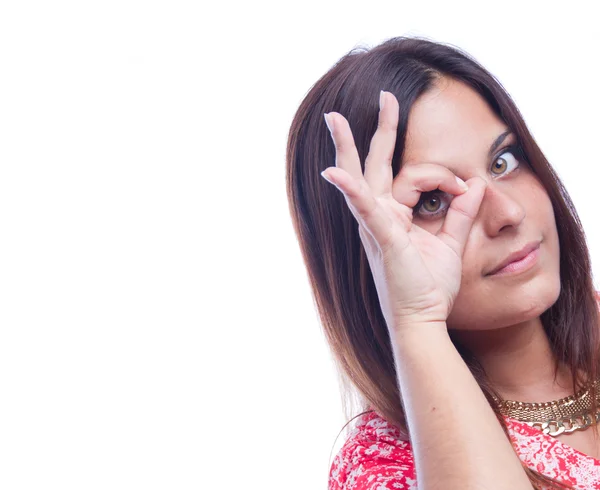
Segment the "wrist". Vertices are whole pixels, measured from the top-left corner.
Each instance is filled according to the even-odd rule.
[[[390,335],[393,340],[401,340],[414,338],[421,341],[434,337],[439,338],[445,338],[450,339],[446,322],[437,320],[433,321],[418,319],[403,319],[395,321],[388,327]]]
[[[433,319],[428,319],[421,317],[406,317],[402,318],[397,318],[390,322],[388,322],[388,327],[390,331],[401,333],[405,331],[417,331],[424,330],[428,331],[435,330],[447,331],[447,324],[445,320]]]

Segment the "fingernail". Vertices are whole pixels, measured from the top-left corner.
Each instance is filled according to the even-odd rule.
[[[380,92],[379,103],[380,111],[383,110],[384,105],[385,101],[384,91],[382,89]]]
[[[324,113],[324,118],[327,126],[331,134],[332,133],[333,133],[334,124],[334,120],[331,117],[329,113]]]
[[[455,176],[455,178],[458,183],[464,190],[468,190],[469,188],[467,184],[461,179],[457,176]]]
[[[327,171],[325,170],[321,172],[321,176],[330,183],[334,185],[336,184],[328,177],[328,176],[325,172]]]

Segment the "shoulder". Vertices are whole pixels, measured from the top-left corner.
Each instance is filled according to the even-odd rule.
[[[386,483],[392,488],[416,489],[416,476],[412,450],[410,442],[402,440],[399,431],[373,410],[359,417],[355,426],[350,432],[345,443],[334,459],[330,469],[328,490],[368,490],[377,488]]]

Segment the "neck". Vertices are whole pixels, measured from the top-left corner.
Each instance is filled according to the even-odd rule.
[[[452,330],[452,337],[470,352],[482,366],[491,384],[505,400],[511,400],[527,402],[544,402],[566,397],[574,393],[570,370],[567,366],[560,364],[556,372],[556,363],[549,341],[539,317],[521,323],[499,329],[478,331],[468,330]]]

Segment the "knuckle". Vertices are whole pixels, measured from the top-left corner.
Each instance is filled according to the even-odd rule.
[[[366,206],[363,210],[362,215],[366,222],[370,222],[372,219],[375,213],[375,208],[372,206]]]
[[[382,157],[383,161],[387,164],[385,165],[391,165],[393,160],[393,150],[385,153]]]
[[[353,157],[357,151],[354,142],[351,140],[345,139],[341,139],[336,142],[335,146],[337,155],[338,153],[347,157]]]
[[[415,165],[403,165],[400,170],[397,177],[404,179],[406,179],[411,178],[414,174],[415,173],[414,169]]]
[[[451,248],[453,251],[460,250],[461,246],[460,242],[452,235],[447,232],[447,231],[444,230],[440,232],[440,235],[442,235],[446,237],[447,242],[451,242]]]
[[[468,220],[472,220],[475,218],[469,214],[469,212],[462,207],[456,204],[453,208],[451,205],[452,208],[455,212]],[[453,203],[457,202],[453,200]]]
[[[342,138],[337,138],[334,142],[336,153],[340,154],[345,152],[347,146],[345,142],[344,142]]]
[[[393,123],[388,120],[379,118],[377,125],[377,129],[382,131],[385,132],[396,132],[397,128],[397,124]]]

